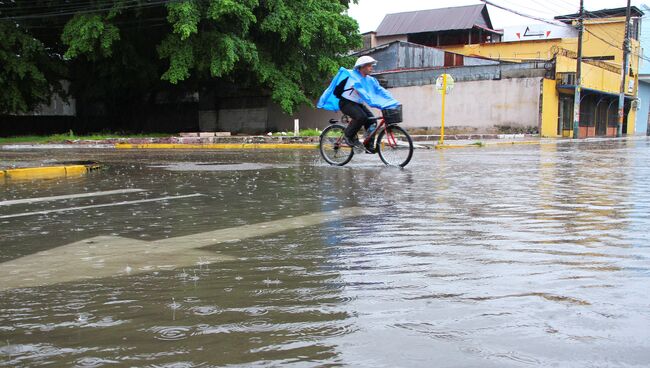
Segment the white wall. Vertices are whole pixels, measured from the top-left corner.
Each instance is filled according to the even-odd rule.
[[[578,31],[575,29],[570,27],[558,25],[544,24],[530,24],[528,25],[524,25],[505,27],[503,30],[504,34],[503,35],[502,42],[513,42],[535,40],[540,40],[566,38],[578,38]]]
[[[504,125],[526,127],[530,126],[539,127],[540,85],[541,78],[515,78],[511,79],[472,81],[456,83],[454,89],[446,98],[445,128],[454,127],[470,127],[482,132],[490,131],[496,125]],[[436,90],[434,85],[395,88],[389,89],[393,96],[403,104],[403,126],[409,128],[439,128],[441,124],[441,96]]]

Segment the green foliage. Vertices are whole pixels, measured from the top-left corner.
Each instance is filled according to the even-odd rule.
[[[43,96],[49,97],[46,86],[51,80],[44,76],[41,64],[24,57],[18,49],[25,47],[52,59],[56,55],[64,55],[70,69],[73,93],[87,102],[97,102],[116,112],[130,103],[135,110],[138,104],[153,99],[158,92],[185,94],[192,93],[206,86],[234,86],[231,90],[246,90],[256,94],[269,96],[289,114],[300,104],[308,104],[321,93],[327,82],[341,65],[350,65],[349,51],[362,45],[357,23],[345,13],[350,0],[180,0],[154,5],[142,0],[114,0],[88,1],[83,12],[43,19],[30,18],[37,9],[70,7],[66,0],[34,0],[27,2],[0,3],[0,11],[8,7],[11,14],[29,17],[21,22],[24,26],[21,32],[4,29],[0,38],[0,62],[14,61],[9,72],[0,70],[0,82],[12,102],[3,101],[5,111],[26,111],[34,104],[21,97],[26,91],[16,91],[26,75],[32,82],[27,91],[32,91],[36,101],[44,101]],[[24,29],[41,29],[40,37],[29,37]]]
[[[99,15],[77,15],[70,20],[65,26],[61,38],[68,48],[64,56],[69,59],[77,57],[83,54],[91,56],[98,54],[105,57],[111,55],[112,51],[111,47],[114,42],[120,39],[119,31],[117,27],[107,22],[106,19]]]
[[[158,49],[159,54],[163,58],[168,58],[170,61],[169,69],[162,74],[162,79],[167,80],[175,85],[178,81],[186,79],[190,76],[190,68],[195,64],[194,51],[191,42],[184,42],[179,35],[171,34],[162,43]]]
[[[300,137],[310,137],[319,136],[322,132],[321,130],[315,129],[301,129],[303,130],[299,130],[298,135]],[[284,131],[286,132],[275,132],[271,133],[273,137],[274,136],[293,136],[295,135],[293,131],[288,132]]]
[[[325,82],[343,64],[347,64],[351,61],[342,55],[361,44],[356,21],[344,14],[346,7],[337,0],[305,1],[293,0],[268,0],[261,2],[254,0],[239,1],[227,0],[211,0],[201,4],[189,0],[168,5],[173,32],[169,34],[158,48],[160,56],[169,61],[169,67],[161,77],[173,83],[188,79],[194,74],[213,78],[234,77],[241,75],[253,76],[255,83],[249,86],[269,90],[271,97],[289,114],[300,104],[309,104],[322,90]]]
[[[60,69],[57,65],[57,59],[48,54],[42,42],[35,38],[13,21],[0,21],[0,76],[0,113],[15,113],[28,112],[41,103],[48,103],[53,92],[62,90],[56,76]]]
[[[179,34],[180,36],[180,40],[185,40],[193,34],[198,33],[198,25],[201,15],[198,3],[192,0],[188,0],[186,1],[173,2],[166,6],[169,13],[167,19],[173,26],[174,33]]]

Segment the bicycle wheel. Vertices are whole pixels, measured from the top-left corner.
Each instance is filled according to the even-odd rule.
[[[386,128],[381,131],[377,139],[377,147],[380,158],[386,165],[404,167],[409,163],[412,157],[414,148],[412,139],[404,129],[396,125],[387,125]]]
[[[351,159],[354,153],[352,147],[348,146],[343,139],[344,135],[345,126],[337,124],[333,124],[323,130],[320,136],[319,150],[321,155],[325,161],[332,165],[342,166],[348,163]]]

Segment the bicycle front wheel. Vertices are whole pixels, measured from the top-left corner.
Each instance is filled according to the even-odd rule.
[[[413,142],[411,138],[405,130],[399,126],[395,125],[387,125],[384,130],[379,133],[377,145],[379,155],[381,159],[386,165],[404,167],[409,163],[412,157],[414,148]]]
[[[343,125],[335,124],[324,129],[320,136],[319,150],[321,155],[325,161],[332,165],[342,166],[348,163],[351,159],[354,153],[352,148],[345,143],[344,136],[345,127]]]

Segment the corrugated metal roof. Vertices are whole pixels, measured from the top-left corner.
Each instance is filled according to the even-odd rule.
[[[471,29],[475,24],[486,25],[486,21],[483,18],[482,12],[486,5],[484,4],[417,11],[391,14],[386,15],[376,31],[378,37],[384,36],[450,30]],[[488,27],[492,25],[487,23]]]
[[[603,9],[594,11],[590,11],[586,10],[584,13],[584,17],[588,19],[595,18],[618,17],[626,17],[626,7],[619,7],[621,8]],[[579,16],[579,12],[574,14],[564,15],[554,17],[554,19],[559,20],[566,23],[571,23],[571,21],[577,19]],[[642,17],[645,13],[635,6],[631,6],[631,17]]]

